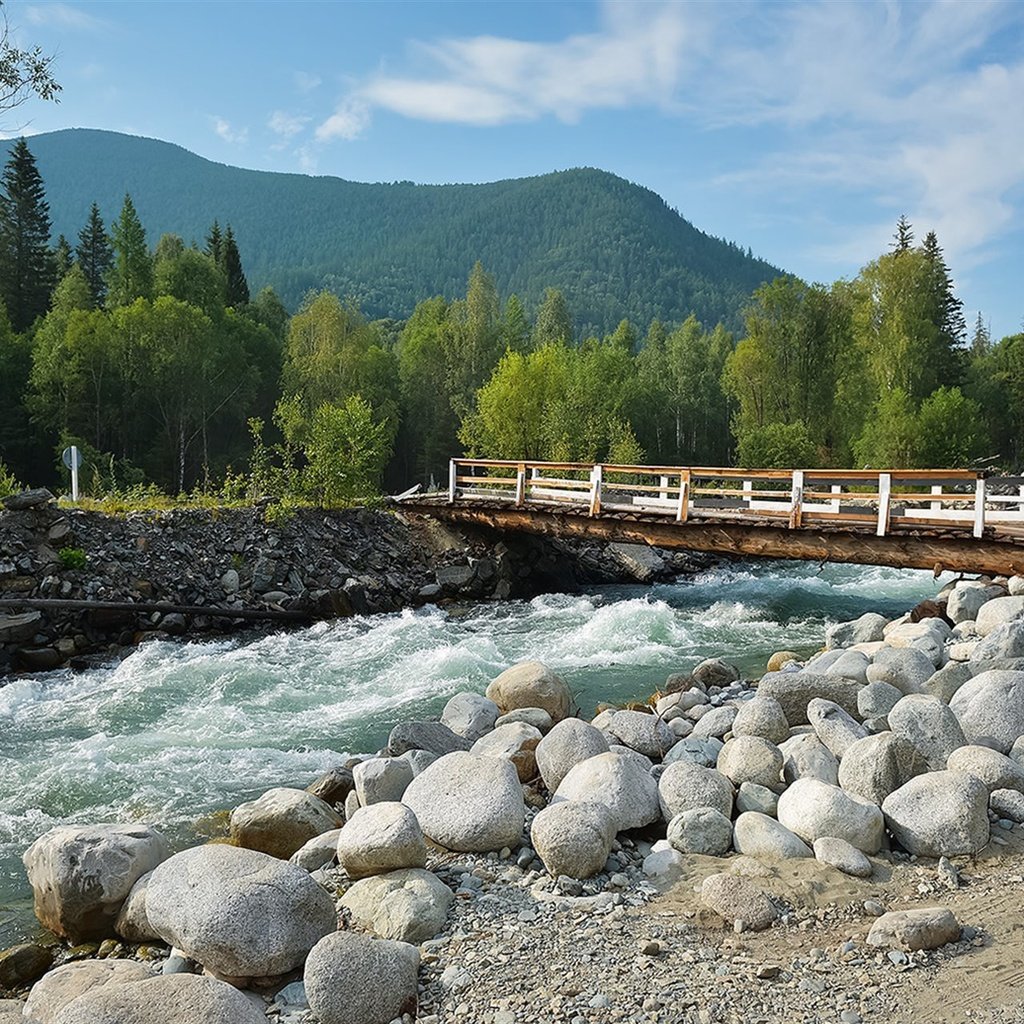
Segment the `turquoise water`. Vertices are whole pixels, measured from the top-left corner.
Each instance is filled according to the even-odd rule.
[[[507,665],[537,657],[558,670],[569,683],[586,715],[601,701],[620,702],[648,695],[671,673],[688,669],[704,657],[724,656],[755,677],[778,648],[810,653],[822,645],[824,624],[875,610],[896,616],[940,587],[929,573],[878,568],[771,562],[730,565],[671,585],[596,588],[583,595],[549,595],[526,601],[413,611],[325,623],[300,631],[203,643],[150,642],[115,665],[75,674],[65,670],[13,681],[0,688],[0,949],[26,932],[26,885],[19,855],[38,836],[58,823],[145,820],[166,828],[176,842],[188,843],[197,817],[235,805],[275,785],[304,785],[350,752],[377,750],[398,720],[437,716],[450,695],[462,689],[480,690]]]

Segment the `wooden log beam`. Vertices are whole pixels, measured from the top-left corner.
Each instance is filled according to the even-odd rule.
[[[176,613],[199,616],[257,621],[277,621],[310,622],[315,617],[311,612],[294,610],[260,609],[177,604],[165,602],[124,602],[114,601],[12,597],[0,597],[0,608],[20,607],[41,610],[80,612],[99,611],[112,611],[145,614],[156,612],[161,613]]]
[[[839,529],[817,530],[806,527],[794,530],[775,527],[688,520],[684,523],[627,520],[566,514],[539,509],[500,509],[411,502],[402,502],[408,510],[453,521],[487,526],[500,531],[516,531],[547,536],[639,543],[666,548],[686,549],[741,557],[750,556],[874,565],[967,573],[1024,574],[1024,547],[1007,541],[974,538],[970,536],[951,538],[892,534],[882,537],[872,534]]]

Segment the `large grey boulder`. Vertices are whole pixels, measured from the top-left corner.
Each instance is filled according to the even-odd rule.
[[[780,745],[780,751],[783,756],[783,778],[788,785],[802,778],[814,778],[833,785],[838,781],[839,762],[835,755],[826,747],[814,732],[794,735]]]
[[[439,722],[417,721],[399,722],[390,732],[387,747],[387,753],[394,758],[413,750],[425,750],[438,757],[457,751],[468,751],[472,745],[469,740],[456,734],[447,726]]]
[[[487,852],[518,845],[522,836],[525,814],[525,806],[518,776],[512,764],[502,759],[463,752],[455,752],[441,757],[416,777],[405,792],[403,802],[414,812],[424,834],[437,844],[451,850],[467,852]]]
[[[732,846],[733,830],[730,820],[714,808],[703,807],[684,811],[672,818],[667,827],[667,839],[672,848],[681,854],[695,854],[709,856],[724,856]]]
[[[938,771],[944,769],[948,758],[953,751],[967,743],[960,724],[952,710],[937,697],[924,694],[911,694],[902,698],[889,712],[888,721],[892,734],[906,740],[914,749],[916,756],[913,767],[915,774],[924,771]]]
[[[353,771],[354,783],[360,806],[365,807],[375,803],[400,801],[405,791],[415,774],[412,762],[404,755],[397,757],[378,757],[365,760],[354,766]]]
[[[433,937],[444,929],[454,898],[452,891],[435,875],[421,868],[409,868],[360,880],[346,890],[340,901],[340,906],[347,910],[355,923],[385,939],[392,939],[417,945]]]
[[[579,879],[592,877],[603,869],[610,853],[616,833],[616,821],[610,809],[602,804],[584,801],[567,801],[549,805],[537,814],[531,826],[531,841],[534,849],[553,878],[563,875]]]
[[[337,855],[337,846],[340,835],[342,829],[336,829],[315,837],[307,842],[289,858],[289,862],[302,868],[311,873],[334,863]]]
[[[952,752],[949,758],[947,767],[952,771],[964,772],[980,779],[991,793],[997,790],[1016,790],[1024,794],[1024,767],[1011,758],[988,747],[976,745],[965,745]]]
[[[777,672],[764,674],[758,684],[758,695],[771,697],[778,701],[790,726],[808,724],[807,707],[811,699],[820,698],[831,700],[852,715],[856,713],[858,682],[839,676],[833,676],[815,672],[801,671],[797,672]]]
[[[885,646],[877,652],[866,674],[869,682],[884,682],[893,686],[905,694],[920,692],[923,686],[935,671],[936,667],[933,661],[927,654],[913,647],[895,647]]]
[[[500,714],[499,706],[483,695],[469,692],[461,692],[454,695],[447,703],[441,715],[441,723],[451,729],[454,733],[471,741],[475,741],[493,729]]]
[[[733,737],[748,736],[760,736],[777,745],[789,737],[789,724],[780,703],[771,697],[759,693],[754,699],[744,702],[739,708],[732,725]]]
[[[665,722],[657,715],[629,710],[615,712],[606,730],[622,744],[650,758],[660,760],[675,743],[677,739]]]
[[[779,797],[778,820],[806,842],[811,843],[824,835],[844,839],[865,853],[877,853],[881,846],[884,830],[883,816],[878,806],[839,788],[808,777],[795,782]]]
[[[713,687],[723,688],[740,678],[739,670],[733,665],[720,658],[708,658],[696,665],[691,672],[691,677],[696,684],[706,691]]]
[[[730,704],[709,709],[697,720],[690,735],[694,738],[721,738],[731,731],[738,710]]]
[[[922,687],[922,692],[926,694],[937,698],[948,705],[959,688],[971,679],[974,673],[971,666],[967,663],[950,660],[930,677]]]
[[[959,721],[967,742],[991,747],[1003,753],[1009,753],[1014,741],[1024,734],[1024,671],[990,670],[977,675],[955,693],[949,705]]]
[[[735,806],[738,813],[751,811],[758,812],[773,817],[777,814],[778,793],[769,788],[748,782],[743,782],[736,793]]]
[[[857,697],[857,704],[858,716],[862,720],[886,718],[889,712],[904,695],[900,690],[888,683],[882,682],[874,682],[863,686],[859,691]]]
[[[871,660],[864,652],[857,650],[848,650],[843,652],[824,670],[825,674],[838,676],[852,680],[863,686],[867,681],[866,672]]]
[[[536,749],[542,738],[542,734],[536,727],[524,722],[514,722],[502,726],[493,730],[476,741],[471,749],[473,755],[498,758],[508,761],[515,767],[519,780],[525,782],[535,778],[537,774]]]
[[[838,770],[838,784],[847,792],[880,806],[885,798],[903,785],[917,773],[915,765],[919,763],[919,756],[908,741],[887,731],[866,737],[850,747],[844,756]]]
[[[658,820],[661,812],[658,797],[658,785],[636,757],[610,752],[592,757],[574,766],[562,781],[553,797],[552,803],[567,800],[601,803],[611,811],[617,832],[642,827]]]
[[[662,816],[666,822],[687,810],[705,807],[716,809],[727,818],[731,818],[734,792],[732,783],[719,771],[689,762],[679,761],[668,766],[661,775],[657,784],[657,792]]]
[[[381,802],[359,809],[337,834],[336,849],[339,863],[351,879],[358,879],[403,868],[422,868],[426,865],[427,851],[422,831],[414,812],[400,802]]]
[[[109,984],[93,989],[65,1005],[53,1020],[53,1024],[266,1024],[266,1018],[254,1001],[230,985],[213,978],[182,973],[165,975],[126,984]]]
[[[769,740],[759,736],[739,736],[727,741],[720,752],[716,768],[737,787],[746,782],[750,782],[773,789],[780,788],[784,758],[778,747]]]
[[[130,942],[139,943],[148,942],[159,938],[150,924],[146,910],[146,896],[152,872],[148,872],[136,881],[122,906],[115,923],[114,930],[118,936]]]
[[[168,859],[153,872],[147,890],[147,915],[158,936],[224,979],[281,975],[301,965],[308,952],[321,937],[337,927],[337,915],[330,896],[301,868],[260,852],[216,844],[186,850]]]
[[[495,728],[515,722],[524,722],[537,728],[541,733],[546,735],[552,728],[554,724],[550,714],[542,708],[519,708],[498,717],[494,724]]]
[[[231,838],[236,845],[286,860],[314,836],[342,827],[343,819],[329,804],[304,790],[281,787],[269,790],[255,800],[238,806],[231,815]]]
[[[843,873],[856,877],[869,877],[873,871],[872,863],[864,853],[845,840],[834,837],[820,837],[814,841],[813,848],[815,858],[820,862],[835,868]]]
[[[734,822],[733,843],[736,852],[762,860],[777,860],[812,857],[812,852],[802,839],[775,819],[762,813],[752,811],[741,813]]]
[[[963,581],[959,582],[948,595],[946,614],[954,624],[969,620],[975,620],[982,606],[989,601],[1006,594],[1004,587],[979,581]]]
[[[1024,596],[1004,596],[990,600],[981,606],[975,618],[976,627],[979,634],[983,637],[994,631],[999,625],[1024,617]]]
[[[687,736],[676,742],[663,759],[663,764],[668,765],[678,762],[691,763],[706,767],[712,767],[716,765],[718,756],[724,744],[720,739],[713,737],[701,737]]]
[[[1024,669],[1024,620],[1017,619],[998,625],[972,647],[968,658],[968,664],[972,674],[977,675],[985,671],[996,669],[1006,669],[1019,671]]]
[[[600,730],[577,718],[566,718],[553,726],[548,734],[542,738],[535,751],[535,759],[545,786],[550,793],[554,793],[569,770],[577,764],[595,755],[608,752],[609,744],[604,734]]]
[[[778,912],[774,905],[761,889],[752,880],[723,873],[707,876],[701,886],[701,901],[727,922],[743,921],[744,930],[760,931],[770,926],[778,918]]]
[[[870,945],[893,949],[903,949],[911,951],[934,949],[959,940],[961,931],[959,923],[954,915],[949,909],[941,907],[931,907],[889,912],[876,919],[869,932],[866,941]]]
[[[956,856],[975,853],[984,847],[989,841],[988,789],[980,780],[964,772],[945,770],[915,777],[887,797],[882,805],[887,826],[895,839],[908,853],[929,857]]]
[[[840,760],[847,749],[854,743],[867,735],[867,730],[839,705],[832,701],[821,698],[814,698],[807,705],[807,718],[821,742]]]
[[[549,713],[555,723],[569,716],[571,707],[571,694],[564,680],[540,661],[528,661],[511,667],[502,673],[487,687],[486,696],[497,704],[504,713],[521,708],[541,708]]]
[[[351,932],[335,932],[321,940],[310,953],[304,969],[304,984],[309,1005],[320,1024],[387,1024],[404,1014],[415,1015],[417,1000],[417,980],[419,953],[415,946],[383,939],[374,939]]]
[[[50,830],[32,844],[22,858],[33,891],[36,916],[43,926],[74,943],[110,937],[122,906],[135,882],[170,856],[170,848],[160,833],[145,825],[102,824],[90,826],[63,826]]]
[[[866,643],[883,640],[883,629],[888,621],[885,617],[877,613],[869,612],[852,621],[837,623],[829,627],[826,631],[826,647],[831,648],[843,648],[852,646],[859,643]]]
[[[60,1011],[69,1003],[93,989],[107,985],[127,984],[148,979],[154,977],[154,970],[149,966],[134,960],[109,958],[102,960],[84,960],[67,963],[49,972],[34,985],[24,1006],[24,1017],[41,1024],[52,1024]]]

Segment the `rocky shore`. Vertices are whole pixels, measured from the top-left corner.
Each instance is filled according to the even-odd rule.
[[[754,682],[717,657],[670,678],[648,701],[580,719],[567,682],[537,661],[512,666],[480,693],[452,696],[439,721],[396,721],[384,749],[342,763],[304,790],[282,786],[234,809],[224,839],[173,853],[155,824],[66,826],[42,835],[23,857],[40,922],[56,936],[52,945],[28,943],[0,954],[0,1024],[435,1024],[807,1022],[1022,1020],[1024,839],[1024,579],[964,580],[894,622],[872,614],[829,628],[824,649],[805,663],[780,650]]]
[[[267,507],[215,510],[182,510],[111,515],[57,507],[46,491],[6,499],[7,509],[0,508],[0,678],[13,671],[39,671],[116,655],[127,647],[155,637],[207,635],[260,627],[245,614],[290,612],[296,623],[452,601],[527,597],[596,582],[647,582],[669,578],[711,564],[707,556],[662,552],[635,545],[563,543],[450,528],[430,519],[384,510],[325,511],[302,508],[276,522]],[[141,608],[53,608],[1,602],[45,601],[128,603]],[[263,628],[283,628],[280,619],[268,619]],[[208,608],[211,612],[171,610],[167,608]]]

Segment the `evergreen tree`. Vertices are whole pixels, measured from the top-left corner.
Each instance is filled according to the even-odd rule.
[[[49,247],[51,223],[42,179],[24,138],[20,138],[14,146],[3,173],[0,195],[0,291],[13,328],[17,333],[26,330],[38,316],[45,314],[55,281],[54,259]]]
[[[893,253],[901,253],[912,249],[914,237],[912,227],[905,214],[901,214],[897,224],[896,234],[894,236],[892,247]]]
[[[560,343],[565,344],[571,343],[573,339],[573,331],[572,322],[564,294],[560,289],[547,288],[541,305],[539,309],[534,329],[534,347],[539,348],[546,344]]]
[[[249,287],[242,266],[239,251],[230,225],[228,225],[220,249],[220,258],[217,262],[224,274],[226,281],[226,305],[237,309],[249,303],[250,297]]]
[[[113,225],[112,238],[114,257],[108,279],[107,305],[111,308],[130,305],[137,297],[152,299],[154,288],[154,266],[146,245],[145,232],[130,196],[126,194],[121,213]]]
[[[54,250],[55,283],[59,283],[69,272],[75,261],[74,253],[66,237],[61,233]]]
[[[101,307],[106,296],[108,274],[113,261],[113,251],[96,202],[91,205],[89,220],[79,233],[79,243],[76,249],[77,260],[84,273],[90,289],[94,307]]]
[[[223,244],[223,237],[217,220],[215,219],[206,238],[205,252],[216,264],[221,265],[223,254],[222,248]]]
[[[991,349],[991,337],[989,329],[983,319],[981,311],[979,311],[977,315],[974,331],[971,344],[971,357],[976,359],[986,356]]]
[[[927,261],[934,321],[938,330],[936,358],[938,369],[938,382],[940,386],[958,386],[962,381],[964,371],[963,348],[967,333],[962,301],[956,297],[950,272],[934,231],[929,231],[922,246],[922,251]]]

